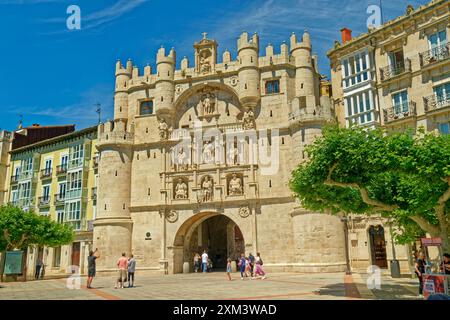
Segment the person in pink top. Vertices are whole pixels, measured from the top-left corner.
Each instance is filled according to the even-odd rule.
[[[117,265],[119,270],[117,284],[116,283],[115,289],[120,288],[124,288],[124,285],[123,285],[126,280],[127,276],[128,260],[126,257],[126,253],[122,253],[122,257],[118,259]]]

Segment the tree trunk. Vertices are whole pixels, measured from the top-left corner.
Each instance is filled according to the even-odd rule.
[[[448,230],[447,226],[443,225],[445,226],[441,226],[440,230],[441,228],[440,236],[442,240],[442,247],[443,253],[446,253],[450,254],[450,240],[449,236],[450,236],[447,231]]]
[[[3,282],[3,277],[4,269],[6,254],[6,250],[1,252],[0,253],[0,281]]]

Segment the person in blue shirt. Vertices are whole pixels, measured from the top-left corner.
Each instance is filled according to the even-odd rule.
[[[242,252],[241,257],[239,263],[239,267],[241,275],[241,280],[245,279],[244,278],[244,275],[247,276],[245,273],[246,263],[245,255]]]

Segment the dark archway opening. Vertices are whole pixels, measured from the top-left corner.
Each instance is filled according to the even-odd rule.
[[[192,261],[196,252],[201,255],[205,249],[206,250],[215,270],[225,270],[228,257],[235,261],[239,257],[240,253],[244,252],[245,246],[243,235],[239,227],[229,218],[223,215],[218,215],[207,219],[193,229],[189,239],[185,242],[185,257],[189,257],[188,261]]]

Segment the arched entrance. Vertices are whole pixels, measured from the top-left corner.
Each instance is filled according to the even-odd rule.
[[[372,264],[384,269],[388,267],[387,262],[386,244],[385,237],[385,233],[384,228],[380,225],[375,226],[371,225],[369,229],[370,247],[371,252]]]
[[[201,254],[206,250],[213,265],[213,269],[225,271],[227,257],[229,257],[233,260],[237,259],[241,253],[245,251],[245,244],[243,234],[238,225],[230,218],[223,214],[211,213],[203,213],[195,216],[185,222],[178,231],[176,236],[174,246],[180,248],[174,255],[182,255],[182,258],[173,256],[174,269],[174,273],[178,273],[182,272],[182,265],[188,261],[191,273],[193,270],[193,258],[195,253]]]

